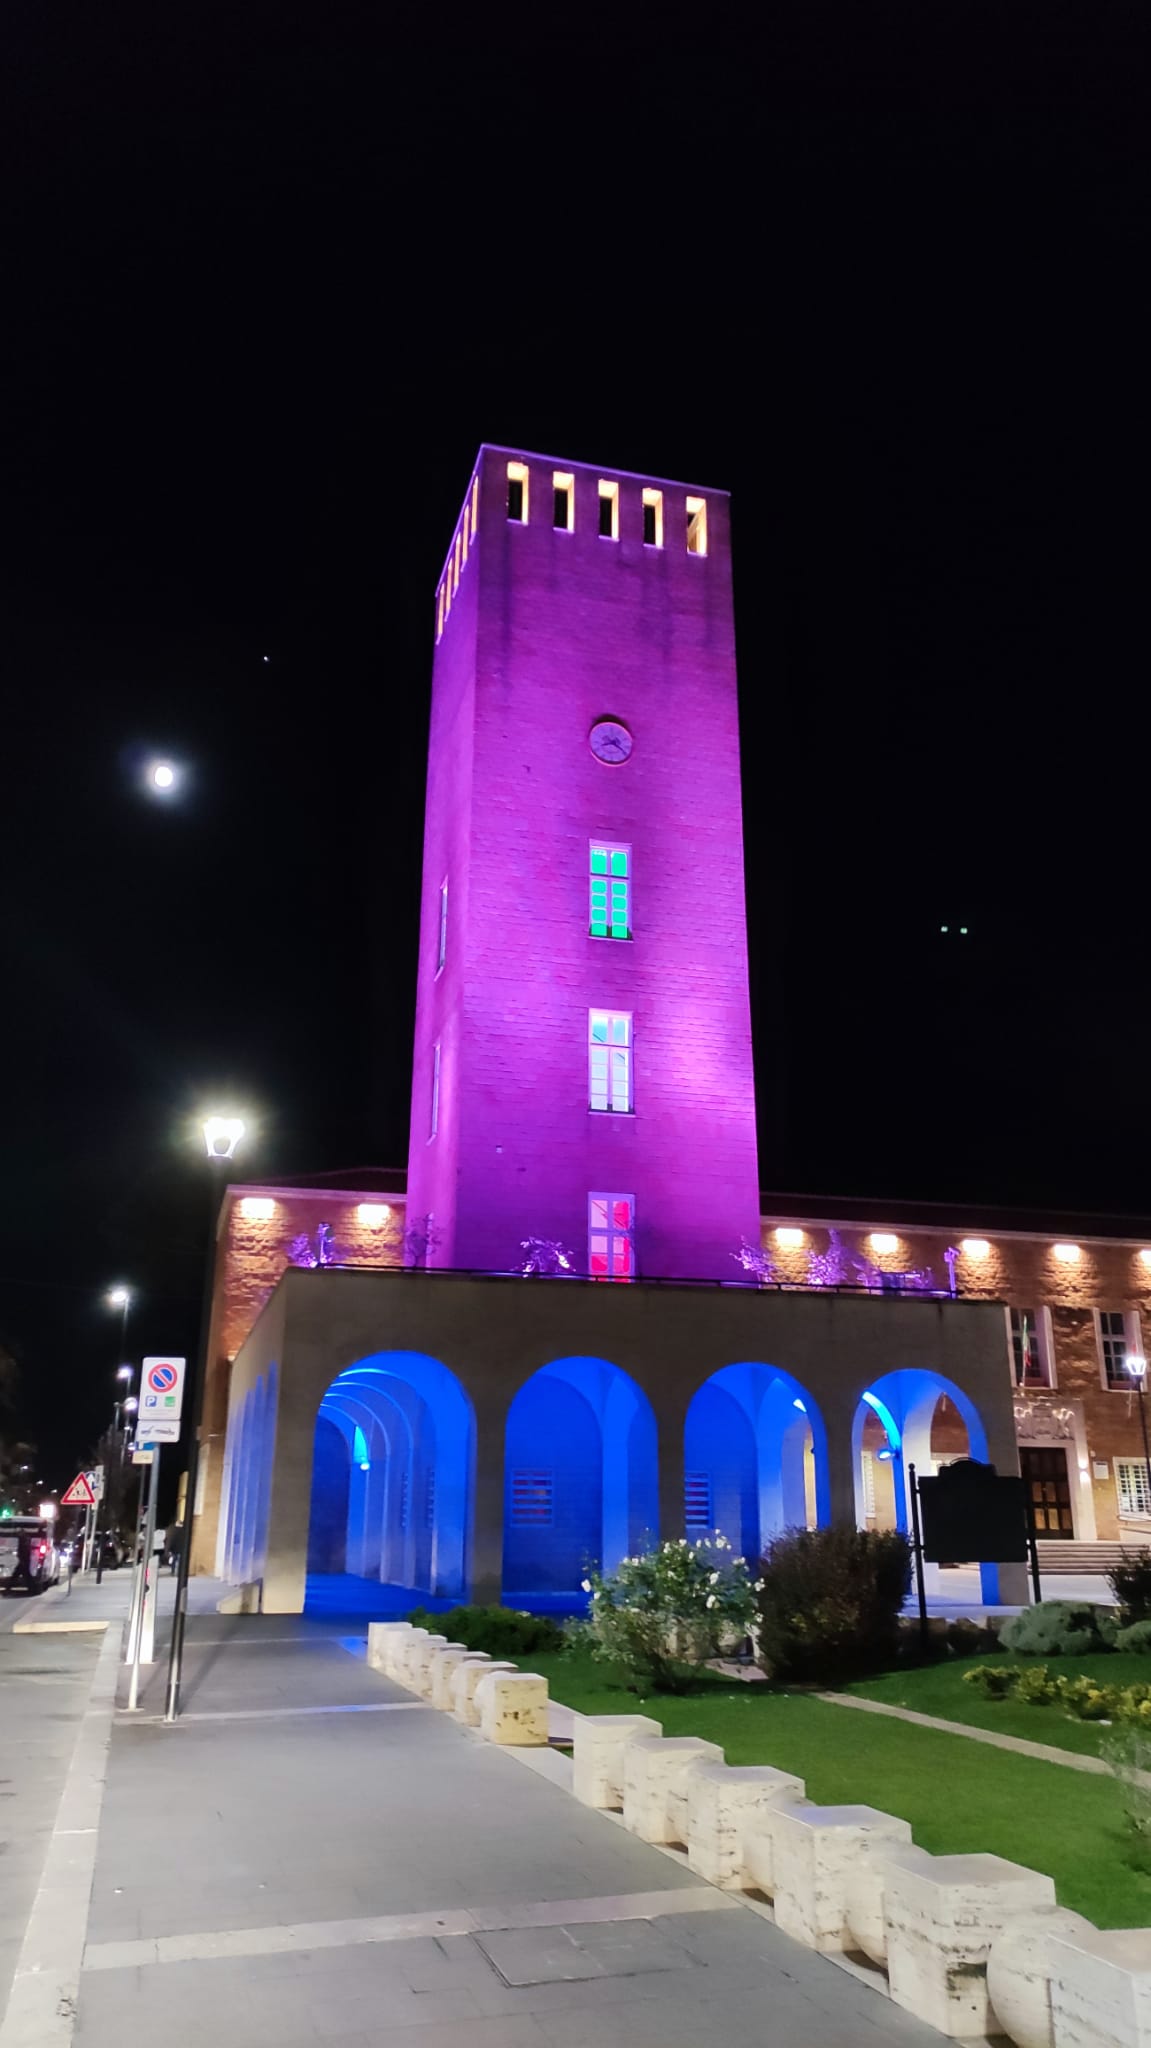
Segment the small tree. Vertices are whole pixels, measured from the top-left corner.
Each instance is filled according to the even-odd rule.
[[[763,1662],[771,1674],[790,1679],[836,1680],[891,1660],[897,1646],[899,1614],[910,1583],[910,1547],[904,1534],[833,1527],[785,1532],[773,1543],[761,1565],[759,1639]]]
[[[705,1661],[738,1644],[754,1626],[757,1587],[752,1581],[745,1559],[733,1555],[728,1540],[718,1533],[692,1543],[685,1539],[671,1540],[640,1556],[625,1558],[613,1574],[590,1573],[583,1586],[592,1596],[587,1627],[594,1656],[623,1665],[633,1690],[683,1691]]]
[[[1151,1619],[1151,1551],[1146,1548],[1127,1558],[1107,1574],[1109,1585],[1122,1611],[1122,1619],[1125,1626]]]

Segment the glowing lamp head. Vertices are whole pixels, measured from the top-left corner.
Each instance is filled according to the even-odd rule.
[[[798,1227],[781,1226],[776,1228],[774,1235],[777,1245],[784,1249],[799,1248],[805,1243],[805,1232]]]
[[[383,1227],[389,1219],[391,1212],[387,1204],[364,1202],[357,1205],[357,1219],[365,1228],[376,1229]]]
[[[982,1259],[987,1257],[992,1249],[989,1241],[983,1238],[971,1237],[966,1237],[961,1240],[960,1248],[964,1256],[976,1259]]]
[[[869,1235],[869,1246],[875,1253],[886,1254],[891,1253],[897,1250],[899,1241],[894,1233],[875,1231]]]
[[[1079,1262],[1081,1255],[1081,1250],[1078,1244],[1068,1243],[1058,1243],[1053,1246],[1053,1255],[1059,1262],[1067,1264],[1075,1264]]]
[[[132,1290],[126,1286],[120,1285],[112,1288],[107,1292],[106,1300],[109,1307],[120,1309],[125,1309],[130,1305],[132,1298]]]
[[[124,1414],[132,1414],[137,1412],[139,1404],[137,1397],[130,1397],[122,1403]]]
[[[241,1216],[247,1221],[269,1221],[275,1214],[275,1202],[273,1198],[253,1197],[249,1196],[241,1199],[239,1207]]]
[[[117,1370],[116,1377],[118,1381],[125,1382],[130,1382],[133,1376],[133,1367],[128,1364],[123,1364]]]
[[[1146,1381],[1148,1362],[1146,1356],[1130,1354],[1125,1357],[1124,1363],[1126,1371],[1136,1385],[1142,1388]]]
[[[229,1160],[233,1158],[245,1128],[243,1121],[236,1118],[212,1117],[205,1120],[202,1129],[208,1157],[212,1159]]]

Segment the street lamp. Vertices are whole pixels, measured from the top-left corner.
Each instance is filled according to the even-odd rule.
[[[207,1366],[215,1270],[216,1231],[223,1181],[222,1169],[232,1160],[245,1131],[244,1121],[238,1117],[215,1115],[203,1120],[202,1133],[209,1165],[209,1214],[200,1326],[194,1374],[189,1389],[190,1438],[186,1469],[183,1530],[179,1550],[164,1720],[173,1723],[178,1716],[187,1606],[187,1594],[199,1463],[201,1422]]]
[[[1146,1355],[1129,1355],[1124,1360],[1125,1368],[1138,1390],[1139,1398],[1139,1407],[1144,1455],[1148,1504],[1151,1509],[1151,1447],[1149,1443],[1145,1399],[1148,1364]]]

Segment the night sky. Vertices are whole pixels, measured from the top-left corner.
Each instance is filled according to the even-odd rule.
[[[641,9],[391,8],[377,4],[7,5],[0,28],[1,384],[4,1076],[0,1338],[21,1364],[18,1427],[40,1441],[46,1478],[65,1480],[105,1419],[118,1340],[100,1290],[123,1278],[144,1291],[130,1349],[193,1349],[204,1231],[203,1166],[189,1118],[224,1092],[259,1120],[241,1171],[249,1179],[404,1163],[434,586],[481,440],[732,490],[748,877],[764,1187],[1147,1212],[1147,266],[1146,25],[1139,7]],[[179,802],[149,801],[140,772],[154,751],[188,766]]]

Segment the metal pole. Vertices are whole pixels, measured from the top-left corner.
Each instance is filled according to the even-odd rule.
[[[913,1550],[920,1619],[920,1631],[922,1648],[926,1651],[929,1636],[922,1554],[921,1530],[916,1468],[913,1462],[907,1467],[913,1534]]]
[[[142,1596],[144,1555],[141,1545],[143,1531],[153,1480],[155,1457],[153,1452],[153,1465],[142,1469],[133,1559],[133,1585],[125,1657],[125,1662],[131,1662],[136,1650]]]
[[[164,1720],[171,1724],[178,1716],[186,1621],[187,1591],[193,1534],[200,1447],[199,1442],[207,1362],[214,1283],[216,1229],[220,1196],[218,1172],[228,1161],[209,1156],[209,1220],[200,1326],[194,1377],[190,1389],[189,1417],[190,1427],[183,1528],[179,1557]]]
[[[152,1563],[151,1548],[154,1539],[158,1490],[160,1453],[157,1448],[154,1453],[144,1539],[144,1555],[141,1568],[141,1594],[138,1610],[135,1614],[135,1630],[132,1654],[132,1666],[127,1706],[130,1711],[136,1710],[138,1702],[139,1676],[142,1661],[152,1662],[152,1640],[145,1645],[145,1620],[151,1620],[148,1601],[154,1600],[156,1573],[149,1578]],[[144,1660],[145,1647],[148,1654]]]

